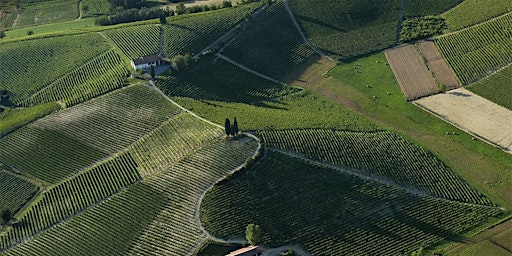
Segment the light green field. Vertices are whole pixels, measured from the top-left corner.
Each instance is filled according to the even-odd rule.
[[[492,75],[482,80],[468,86],[466,88],[471,91],[500,105],[512,110],[512,100],[510,100],[512,93],[512,83],[509,81],[512,81],[512,65],[509,66]]]
[[[53,0],[49,1],[43,1],[24,4],[21,4],[22,12],[21,12],[17,22],[14,27],[21,27],[31,25],[41,24],[56,23],[76,19],[79,17],[78,4],[78,0]]]
[[[0,137],[36,119],[40,118],[60,109],[60,105],[56,103],[53,102],[45,104],[27,108],[14,109],[3,111],[5,112],[0,113]]]

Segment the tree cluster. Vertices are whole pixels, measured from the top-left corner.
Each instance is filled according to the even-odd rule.
[[[145,5],[146,1],[147,0],[109,0],[111,7],[113,7],[115,9],[121,9],[125,10],[130,9],[136,8],[134,9],[139,9]]]
[[[127,9],[119,12],[112,15],[100,16],[95,20],[95,24],[102,26],[113,25],[123,23],[159,18],[161,22],[166,17],[171,15],[171,10],[166,10],[158,8],[144,8],[138,9],[132,8],[134,9]]]
[[[245,232],[247,241],[252,245],[255,245],[260,243],[261,242],[262,234],[261,226],[253,224],[248,224],[248,225]]]
[[[217,5],[213,4],[209,5],[195,5],[188,7],[186,7],[183,3],[179,3],[176,7],[176,14],[179,15],[194,13],[202,12],[220,9],[232,7],[232,5],[231,1],[224,1]]]
[[[4,209],[1,211],[2,219],[3,224],[7,224],[11,219],[12,218],[12,214],[10,210],[8,209]]]
[[[402,24],[402,29],[400,33],[400,42],[406,42],[427,38],[437,34],[441,34],[447,27],[443,18],[435,16],[426,16],[422,17],[418,17],[406,19]]]
[[[6,36],[5,31],[1,30],[0,31],[0,39],[4,38]]]
[[[226,118],[225,123],[225,132],[226,136],[235,136],[238,134],[239,130],[237,120],[235,116],[234,121],[232,125],[230,121],[228,118]]]
[[[190,53],[186,53],[185,55],[178,55],[174,57],[171,61],[171,66],[176,70],[180,71],[185,70],[190,68],[195,61],[194,60],[194,59]]]

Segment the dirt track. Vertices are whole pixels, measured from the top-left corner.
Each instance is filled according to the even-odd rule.
[[[386,57],[403,93],[407,100],[413,100],[425,96],[431,95],[439,91],[436,81],[421,58],[419,53],[414,45],[405,44],[398,47],[386,50],[385,53]]]
[[[444,94],[440,94],[420,99],[413,103],[433,113],[442,119],[458,127],[463,130],[467,131],[504,148],[507,152],[512,154],[512,111],[496,104],[463,88],[460,88]]]

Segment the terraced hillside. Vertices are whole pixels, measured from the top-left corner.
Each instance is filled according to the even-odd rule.
[[[259,7],[262,5],[259,3],[251,3],[253,4],[242,5],[235,8],[228,8],[213,12],[209,12],[192,15],[188,15],[183,18],[172,20],[166,25],[161,25],[164,33],[163,55],[169,58],[179,55],[183,55],[187,53],[196,54],[215,41],[230,30]]]
[[[152,24],[153,25],[133,26],[123,27],[105,31],[104,34],[108,36],[122,51],[129,59],[134,59],[159,53],[160,47],[160,37],[161,31],[160,26]]]
[[[463,84],[468,84],[483,77],[504,66],[512,62],[512,44],[510,44],[510,38],[512,35],[512,29],[510,25],[512,21],[512,12],[497,18],[486,22],[445,36],[438,37],[435,42],[441,52],[450,66]]]
[[[100,98],[49,116],[32,123],[0,139],[4,147],[0,148],[0,160],[22,174],[32,176],[47,182],[54,183],[68,176],[125,148],[172,116],[180,112],[177,107],[163,99],[159,94],[143,86],[133,86]]]
[[[208,231],[217,236],[225,238],[242,235],[248,223],[254,223],[260,225],[263,232],[262,242],[275,247],[290,244],[299,244],[312,255],[364,255],[373,254],[394,255],[409,254],[421,246],[427,246],[445,239],[460,239],[454,234],[459,234],[500,213],[498,208],[479,205],[472,205],[416,195],[406,190],[371,180],[359,178],[321,164],[307,162],[287,155],[279,151],[268,150],[265,159],[252,169],[238,173],[217,185],[208,192],[201,205],[201,221]]]
[[[95,33],[87,33],[78,35],[63,36],[2,43],[0,49],[0,80],[1,88],[10,92],[13,96],[13,102],[18,105],[27,106],[56,101],[61,101],[69,105],[75,104],[102,94],[124,85],[129,71],[122,62],[120,57],[110,49],[111,47],[101,36]]]
[[[268,146],[277,148],[281,150],[290,150],[309,158],[338,166],[349,168],[358,174],[378,180],[387,181],[402,187],[413,189],[421,193],[460,202],[487,205],[492,205],[492,202],[487,199],[453,174],[445,165],[422,148],[416,146],[392,133],[386,132],[362,133],[315,129],[308,130],[297,130],[263,131],[259,132]]]
[[[225,56],[253,70],[276,79],[281,79],[310,57],[317,54],[305,43],[286,9],[284,1],[277,1],[249,21],[246,28],[220,52]]]
[[[31,182],[6,171],[0,169],[0,204],[3,209],[9,209],[12,213],[16,213],[29,200],[39,191],[39,187]]]

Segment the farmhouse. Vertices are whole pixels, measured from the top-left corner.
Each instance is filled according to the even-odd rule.
[[[132,59],[131,61],[131,65],[136,71],[141,69],[145,69],[149,67],[151,65],[155,67],[160,65],[164,63],[166,61],[157,54],[153,55],[147,56],[136,59]]]

